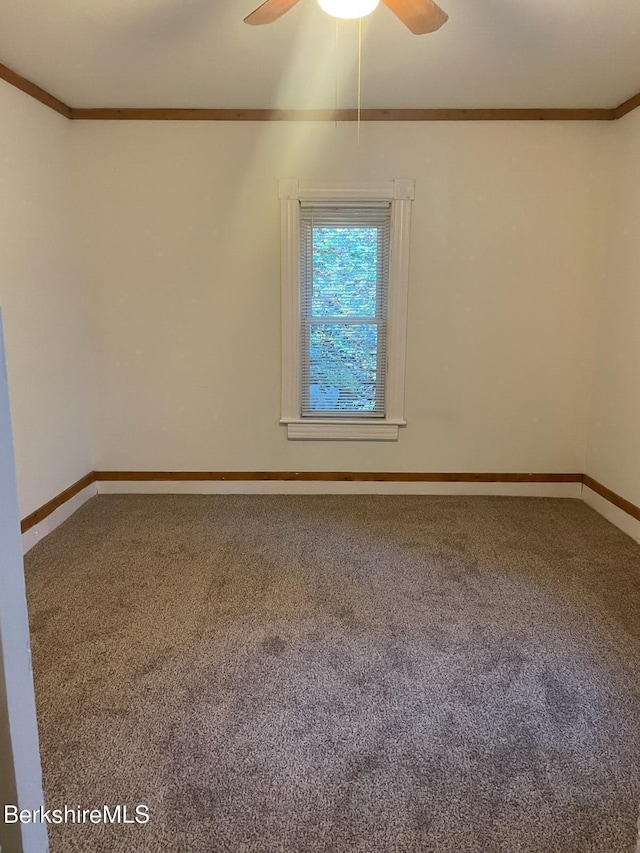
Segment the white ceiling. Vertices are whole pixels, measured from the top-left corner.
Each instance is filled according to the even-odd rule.
[[[324,14],[313,0],[303,0],[275,24],[254,28],[242,21],[260,0],[2,0],[0,7],[0,61],[74,107],[164,107],[316,109],[334,107],[336,72],[335,21]],[[471,107],[614,107],[640,90],[640,0],[441,0],[451,20],[436,34],[414,36],[382,5],[363,23],[363,107]],[[356,106],[357,23],[341,21],[338,56],[339,107]]]

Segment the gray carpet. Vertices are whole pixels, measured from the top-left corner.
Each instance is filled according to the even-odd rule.
[[[148,804],[152,818],[146,826],[68,826],[51,828],[52,853],[418,853],[635,853],[640,792],[640,548],[580,501],[518,498],[345,496],[103,496],[95,499],[26,556],[26,570],[47,805]]]

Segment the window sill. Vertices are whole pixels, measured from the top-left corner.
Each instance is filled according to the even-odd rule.
[[[289,440],[349,440],[382,441],[397,441],[399,427],[405,425],[406,421],[396,420],[392,421],[379,419],[366,421],[362,419],[322,420],[298,419],[294,420],[281,420],[281,424],[287,425],[287,436]]]

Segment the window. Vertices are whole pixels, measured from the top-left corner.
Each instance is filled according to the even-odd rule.
[[[385,417],[386,337],[388,277],[389,205],[382,208],[343,208],[303,207],[300,214],[301,362],[302,417],[345,416]]]
[[[279,182],[282,211],[283,386],[281,423],[287,426],[289,439],[332,439],[397,440],[399,427],[404,425],[404,376],[410,211],[414,187],[413,181],[396,181],[385,184],[332,187],[302,184],[292,179]]]

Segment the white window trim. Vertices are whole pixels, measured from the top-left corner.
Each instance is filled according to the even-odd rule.
[[[284,179],[279,182],[281,210],[282,360],[282,403],[280,424],[287,425],[288,439],[327,440],[397,440],[399,427],[406,426],[404,407],[409,256],[411,209],[415,194],[415,181],[402,179],[381,183],[334,185],[302,182],[295,179]],[[300,202],[335,204],[352,204],[375,202],[390,202],[391,210],[389,261],[386,397],[386,416],[382,418],[333,419],[301,417],[300,286]]]

